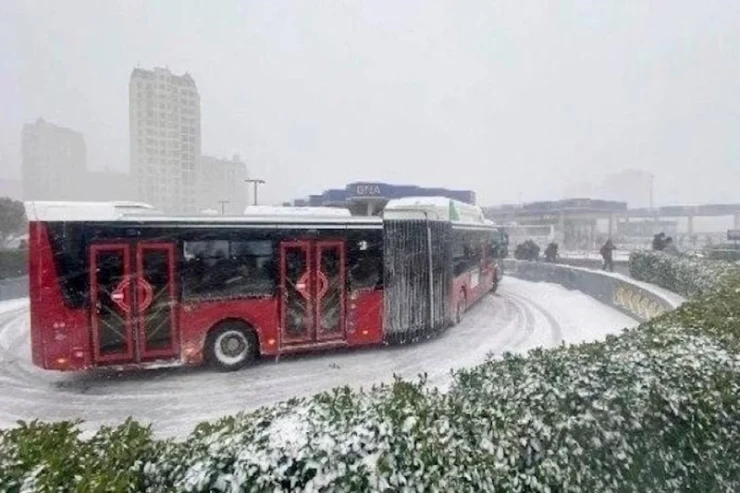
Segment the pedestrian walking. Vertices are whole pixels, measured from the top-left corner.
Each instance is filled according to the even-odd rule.
[[[603,261],[603,269],[612,273],[614,269],[613,256],[613,252],[616,248],[611,239],[608,239],[605,244],[601,247],[600,251]]]

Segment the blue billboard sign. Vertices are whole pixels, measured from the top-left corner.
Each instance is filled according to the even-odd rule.
[[[350,184],[346,187],[347,196],[348,198],[359,197],[367,197],[390,198],[393,192],[393,186],[388,184],[373,182],[358,182]]]
[[[348,185],[343,189],[330,189],[319,195],[311,195],[308,201],[311,206],[324,205],[339,205],[345,202],[367,199],[376,199],[387,200],[413,196],[441,196],[472,204],[476,204],[476,195],[474,191],[466,190],[451,190],[443,188],[427,188],[411,185],[395,185],[377,182],[355,182]]]

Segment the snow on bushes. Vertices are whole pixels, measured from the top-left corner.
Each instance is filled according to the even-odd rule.
[[[445,395],[427,387],[424,382],[400,382],[361,393],[344,388],[202,425],[184,442],[152,440],[149,431],[129,423],[85,442],[71,425],[36,425],[4,432],[0,440],[0,484],[3,490],[47,490],[107,489],[113,491],[262,491],[289,490],[328,491],[679,491],[733,491],[740,487],[740,462],[734,446],[740,439],[740,358],[711,337],[694,334],[659,322],[600,343],[533,351],[527,356],[509,356],[457,374],[455,387]]]
[[[568,491],[696,491],[735,490],[740,484],[740,464],[726,441],[740,439],[740,401],[733,396],[740,388],[740,359],[710,338],[688,334],[681,330],[668,326],[634,331],[606,342],[550,351],[535,351],[526,358],[512,357],[501,363],[489,363],[460,376],[457,392],[463,392],[470,404],[464,420],[478,424],[481,435],[501,449],[506,460],[499,464],[495,484],[506,491],[522,491],[521,482],[540,485],[542,491],[562,489]]]
[[[683,255],[677,255],[653,251],[637,251],[631,253],[629,260],[630,274],[633,278],[658,285],[688,298],[705,294],[710,292],[716,288],[718,284],[733,274],[737,275],[740,269],[737,265],[730,262],[704,259]]]
[[[32,423],[0,432],[0,491],[291,491],[525,491],[529,492],[602,491],[740,491],[740,457],[736,452],[740,431],[740,283],[728,275],[719,288],[700,301],[689,301],[677,310],[602,342],[531,351],[527,356],[511,356],[455,373],[453,386],[445,394],[427,386],[423,377],[413,382],[397,380],[392,384],[360,392],[343,388],[199,425],[186,441],[154,440],[149,429],[129,420],[118,428],[102,428],[92,439],[81,439],[76,423]]]

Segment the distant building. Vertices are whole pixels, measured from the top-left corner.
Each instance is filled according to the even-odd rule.
[[[645,219],[641,220],[635,220],[626,222],[622,221],[617,223],[617,235],[625,237],[636,238],[650,238],[654,235],[656,231],[664,233],[669,236],[676,236],[678,233],[678,222],[675,220],[664,220]]]
[[[36,122],[24,125],[22,132],[22,184],[24,200],[80,200],[80,181],[86,173],[86,148],[83,135],[79,132],[47,122],[40,118]]]
[[[168,212],[193,212],[197,210],[196,189],[196,169],[201,150],[200,98],[195,82],[189,74],[173,75],[166,67],[146,70],[136,68],[131,74],[129,87],[130,159],[131,182],[136,198]]]
[[[428,188],[411,185],[398,185],[376,182],[357,182],[348,184],[345,188],[325,190],[321,195],[311,195],[306,199],[297,199],[293,202],[293,206],[318,206],[347,207],[353,215],[376,215],[380,213],[390,199],[415,196],[440,196],[475,205],[476,201],[476,195],[474,191],[468,190],[453,190],[442,188]]]
[[[496,207],[484,207],[484,212],[488,218],[499,224],[512,225],[537,228],[541,226],[552,227],[553,238],[566,249],[593,249],[602,240],[597,227],[598,219],[610,217],[607,236],[614,231],[617,216],[628,212],[627,202],[601,200],[585,198],[573,198],[555,201],[542,201],[527,203],[520,205],[504,205]],[[515,241],[522,241],[527,238],[521,238]]]
[[[245,163],[235,156],[231,159],[221,159],[209,156],[201,156],[198,163],[196,177],[196,206],[199,211],[208,210],[214,210],[228,214],[243,214],[248,202],[248,190],[245,181],[248,176]]]

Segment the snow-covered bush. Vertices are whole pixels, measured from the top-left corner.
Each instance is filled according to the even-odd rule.
[[[82,441],[77,422],[42,423],[38,422],[22,423],[16,428],[0,431],[0,491],[103,491],[130,492],[143,491],[145,475],[144,465],[159,459],[168,442],[154,440],[149,427],[141,425],[130,419],[117,427],[103,427],[90,439]]]
[[[81,439],[75,423],[31,424],[0,432],[0,491],[408,491],[587,491],[740,491],[740,365],[740,284],[730,277],[701,301],[689,301],[678,309],[602,342],[532,351],[525,356],[510,356],[456,373],[452,388],[445,394],[427,386],[423,377],[415,382],[396,380],[393,384],[362,391],[343,388],[199,425],[186,441],[154,440],[148,428],[129,421],[114,429],[103,428],[90,440]]]
[[[660,286],[689,298],[702,295],[712,291],[721,283],[733,276],[737,276],[740,271],[737,265],[730,262],[704,259],[685,255],[676,255],[653,251],[637,251],[630,254],[629,264],[631,276],[637,279],[652,283]]]

